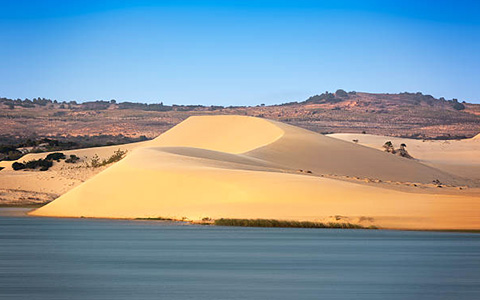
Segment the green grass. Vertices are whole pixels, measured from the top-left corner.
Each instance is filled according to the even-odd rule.
[[[333,222],[325,223],[320,222],[298,221],[289,221],[269,219],[226,219],[222,218],[214,221],[214,225],[221,226],[228,226],[251,227],[277,227],[300,228],[323,228],[346,229],[379,229],[374,226],[369,226],[367,227],[355,224],[347,223],[337,223]]]

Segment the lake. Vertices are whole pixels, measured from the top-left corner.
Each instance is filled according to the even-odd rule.
[[[469,233],[365,230],[274,228],[250,228],[199,226],[153,221],[37,218],[24,216],[25,209],[0,208],[0,299],[314,299],[480,299],[480,234]]]

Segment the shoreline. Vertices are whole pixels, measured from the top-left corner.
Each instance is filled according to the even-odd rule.
[[[210,226],[221,227],[233,227],[256,228],[287,228],[320,229],[332,229],[355,230],[404,231],[440,232],[463,233],[469,233],[480,234],[480,229],[416,229],[394,228],[385,228],[373,225],[369,226],[365,226],[358,224],[347,223],[298,221],[269,219],[238,219],[222,218],[214,220],[213,219],[202,221],[184,220],[159,217],[145,218],[105,218],[83,217],[62,217],[40,216],[32,216],[28,214],[32,209],[39,207],[33,205],[31,206],[0,206],[0,211],[3,209],[19,209],[24,212],[21,214],[0,214],[0,216],[15,216],[39,218],[79,219],[107,220],[118,221],[131,221],[166,222],[188,225]]]

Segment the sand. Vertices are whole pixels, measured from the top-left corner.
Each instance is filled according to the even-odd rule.
[[[5,167],[0,172],[0,206],[10,206],[43,204],[51,201],[82,183],[89,178],[97,174],[108,167],[90,168],[85,165],[96,155],[101,159],[106,159],[119,149],[128,152],[144,144],[144,142],[130,144],[82,149],[63,151],[59,151],[68,156],[72,154],[76,155],[80,157],[80,161],[74,164],[65,163],[64,160],[57,162],[47,171],[42,172],[38,171],[28,170],[13,171],[12,166],[13,161],[0,161],[0,167]],[[45,158],[50,152],[45,153],[36,153],[28,154],[16,161],[23,162],[35,159]]]
[[[464,177],[477,180],[480,180],[480,134],[470,139],[460,140],[421,140],[372,135],[366,134],[331,134],[330,137],[332,137],[354,143],[353,140],[357,140],[357,143],[374,149],[383,150],[382,146],[387,141],[391,141],[397,149],[402,142],[407,145],[406,149],[416,160],[424,164]]]
[[[467,158],[453,158],[439,151],[430,162],[427,150],[410,151],[412,155],[419,158],[424,153],[422,159],[409,159],[396,156],[379,150],[385,138],[371,136],[372,140],[347,141],[353,136],[325,136],[292,126],[269,120],[242,116],[203,116],[191,117],[155,139],[132,147],[126,158],[81,183],[52,202],[32,212],[36,216],[114,218],[153,218],[158,217],[196,221],[206,218],[269,218],[286,220],[350,222],[367,226],[374,225],[383,228],[408,229],[480,229],[480,180],[464,175],[459,168],[454,172],[437,165],[448,164],[452,167],[472,166],[475,171],[478,154],[477,140],[460,141],[458,145],[445,151],[466,151],[466,156],[474,158],[473,163]],[[413,141],[407,141],[408,150],[415,148]],[[418,140],[419,145],[428,145]]]

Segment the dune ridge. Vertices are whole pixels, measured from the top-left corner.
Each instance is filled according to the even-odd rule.
[[[36,216],[120,218],[139,218],[160,217],[198,221],[204,218],[262,218],[307,221],[327,221],[331,220],[390,228],[421,229],[480,229],[480,199],[472,181],[460,176],[421,162],[395,156],[361,145],[322,135],[279,122],[244,116],[202,116],[189,118],[152,141],[146,142],[129,153],[124,159],[78,186],[47,205],[32,212]],[[443,183],[442,189],[432,184],[433,180]],[[456,187],[470,187],[461,191]]]

